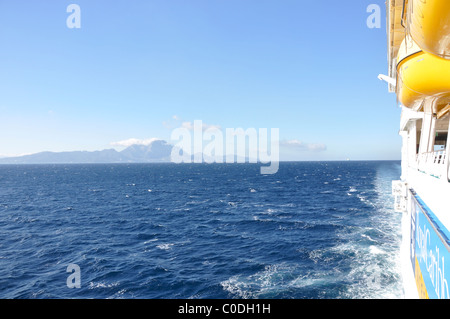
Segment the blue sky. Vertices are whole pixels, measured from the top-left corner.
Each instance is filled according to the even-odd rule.
[[[28,154],[43,151],[98,150],[118,146],[117,142],[133,139],[161,138],[169,141],[172,130],[183,123],[199,120],[223,128],[279,128],[281,141],[297,141],[281,149],[281,159],[294,160],[399,159],[401,142],[398,132],[400,111],[394,94],[389,94],[385,83],[378,81],[377,74],[387,72],[386,35],[383,0],[304,1],[300,0],[122,0],[24,1],[2,0],[0,6],[0,155]],[[369,29],[366,24],[368,4],[378,4],[382,11],[381,29]],[[81,29],[68,29],[66,7],[73,2],[81,7]]]

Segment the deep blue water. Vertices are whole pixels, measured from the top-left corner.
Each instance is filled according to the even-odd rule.
[[[0,165],[0,298],[399,298],[403,296],[399,256],[401,216],[392,210],[391,181],[400,177],[400,163],[392,161],[350,162],[311,162],[281,163],[277,175],[260,175],[260,164],[178,164],[32,165]],[[80,267],[81,288],[68,288],[66,267],[74,263]]]

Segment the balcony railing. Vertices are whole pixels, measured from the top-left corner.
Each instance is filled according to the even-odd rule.
[[[447,165],[446,150],[441,150],[439,151],[421,153],[417,155],[417,169],[422,172],[428,174],[437,178],[446,178],[447,174]]]

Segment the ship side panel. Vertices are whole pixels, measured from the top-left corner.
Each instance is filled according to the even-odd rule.
[[[412,262],[417,287],[420,298],[441,299],[450,299],[448,283],[450,279],[450,254],[447,235],[447,230],[440,229],[441,224],[433,213],[417,194],[412,191],[412,202],[413,206],[411,220],[411,230],[415,229],[411,234],[411,240],[415,241]]]

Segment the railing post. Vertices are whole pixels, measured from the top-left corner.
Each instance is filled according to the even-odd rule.
[[[447,132],[447,139],[445,149],[446,164],[445,165],[446,168],[444,174],[443,179],[447,181],[448,182],[450,182],[450,161],[448,160],[450,157],[450,118],[449,121],[449,129]]]

